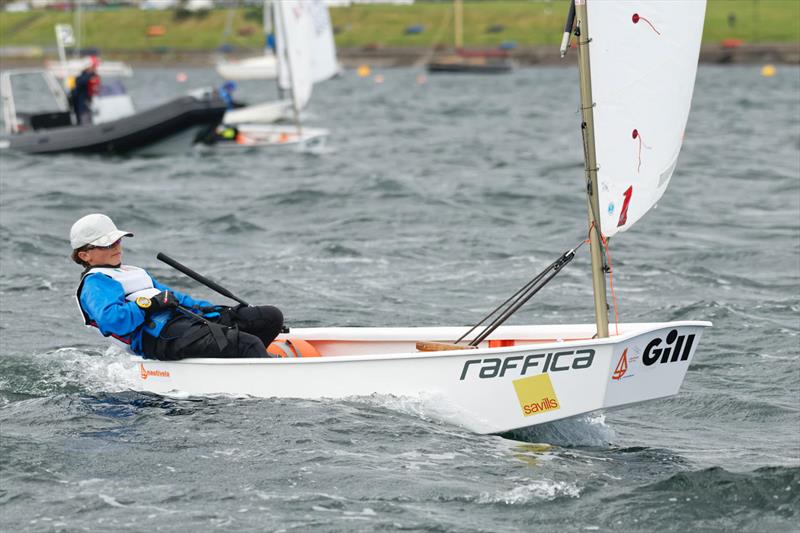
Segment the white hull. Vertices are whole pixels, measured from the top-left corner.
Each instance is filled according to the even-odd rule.
[[[236,61],[219,62],[216,66],[216,70],[221,77],[231,80],[252,80],[277,79],[277,62],[274,55],[264,55]]]
[[[214,145],[214,149],[231,149],[277,147],[292,147],[300,149],[319,149],[323,148],[329,134],[328,130],[320,128],[312,128],[303,126],[299,131],[295,124],[242,124],[237,126],[238,132],[235,142],[221,142]]]
[[[514,342],[514,346],[489,347],[487,342],[478,349],[430,352],[416,352],[415,341],[452,341],[466,331],[459,327],[419,328],[293,328],[288,337],[309,340],[322,357],[277,359],[190,359],[166,362],[136,358],[141,390],[167,395],[198,395],[227,394],[239,396],[302,398],[309,399],[340,398],[378,394],[431,399],[451,414],[442,418],[478,433],[500,433],[608,408],[677,395],[705,327],[709,322],[684,322],[641,324],[619,324],[620,335],[601,340],[593,339],[594,325],[534,326],[501,326],[489,338],[494,344]]]
[[[248,106],[241,108],[230,110],[223,116],[223,124],[234,126],[241,124],[252,123],[273,123],[279,120],[292,118],[292,103],[288,100],[280,100],[278,101],[270,102]]]

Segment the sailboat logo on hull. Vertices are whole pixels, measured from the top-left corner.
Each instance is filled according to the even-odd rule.
[[[626,373],[628,369],[627,354],[627,347],[623,352],[612,375],[612,379],[616,380],[620,380]]]

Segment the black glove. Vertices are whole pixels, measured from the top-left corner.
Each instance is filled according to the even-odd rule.
[[[179,304],[173,293],[170,291],[163,291],[150,298],[144,297],[138,297],[135,301],[137,305],[144,311],[147,316],[169,309],[176,309]]]

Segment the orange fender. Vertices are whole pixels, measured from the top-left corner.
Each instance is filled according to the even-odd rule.
[[[302,339],[286,339],[274,341],[267,347],[267,351],[271,356],[284,358],[289,357],[321,357],[316,348],[310,343]]]

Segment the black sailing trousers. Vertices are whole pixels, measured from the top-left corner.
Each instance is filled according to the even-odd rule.
[[[143,338],[143,349],[146,357],[162,360],[175,360],[191,357],[234,358],[238,357],[247,358],[270,357],[265,348],[281,332],[283,325],[283,315],[278,308],[271,306],[240,306],[235,308],[219,307],[219,316],[203,320],[186,312],[180,311],[165,325],[158,338],[145,334]]]

